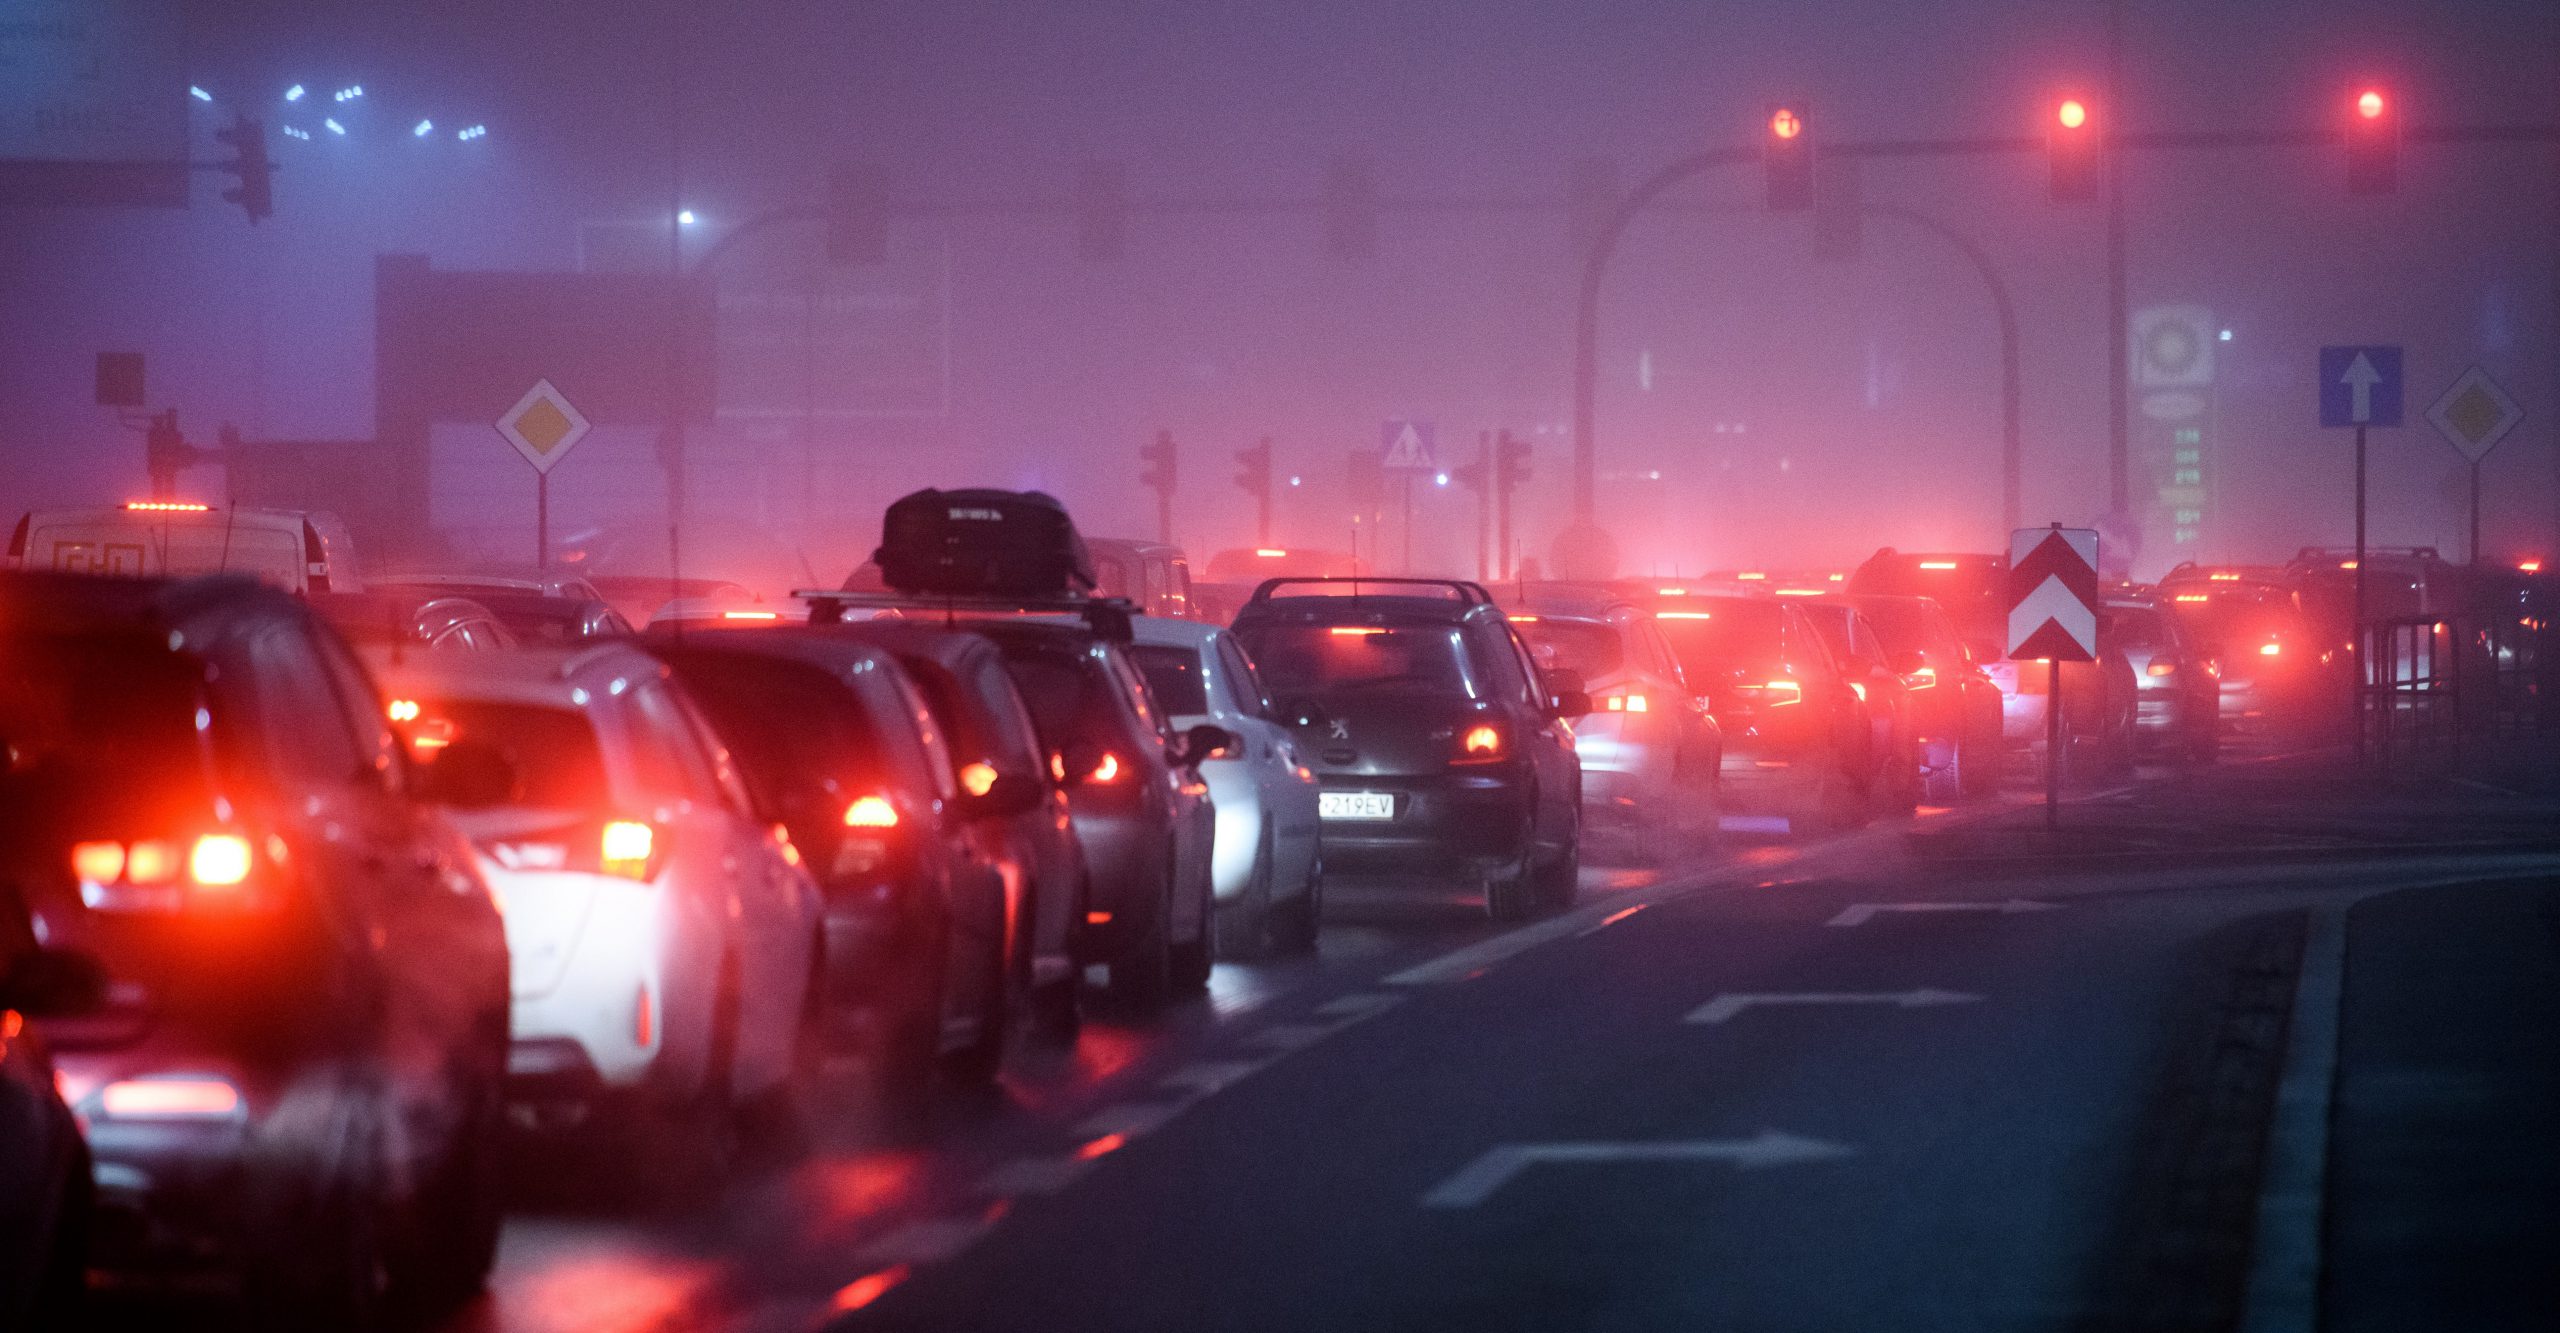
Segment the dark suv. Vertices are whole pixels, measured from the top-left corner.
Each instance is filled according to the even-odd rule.
[[[1879,766],[1872,714],[1816,626],[1792,600],[1745,596],[1690,596],[1656,616],[1692,688],[1702,692],[1722,727],[1726,809],[1783,818],[1791,835],[1864,823]]]
[[[106,1267],[221,1271],[246,1287],[258,1326],[365,1326],[385,1308],[475,1291],[492,1263],[500,1219],[495,1153],[508,1051],[508,961],[499,913],[459,834],[417,800],[379,694],[352,654],[299,600],[235,577],[172,582],[0,574],[0,874],[25,900],[47,945],[91,958],[108,976],[103,1005],[47,1024],[66,1100],[86,1124],[97,1169],[95,1259]]]
[[[1507,921],[1574,900],[1579,870],[1581,774],[1567,721],[1591,711],[1581,680],[1565,671],[1540,679],[1531,654],[1484,589],[1472,583],[1413,579],[1325,579],[1266,581],[1233,625],[1285,720],[1317,762],[1326,868],[1354,873],[1467,872],[1480,883],[1490,915]]]

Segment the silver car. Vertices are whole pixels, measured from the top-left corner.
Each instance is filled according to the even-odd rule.
[[[1674,843],[1705,838],[1718,829],[1722,730],[1685,679],[1678,659],[1649,612],[1611,595],[1578,589],[1533,587],[1509,609],[1509,619],[1544,671],[1562,670],[1579,676],[1593,711],[1572,723],[1574,748],[1582,763],[1584,818],[1591,829],[1632,833],[1647,844],[1661,838]]]
[[[1251,956],[1273,948],[1295,952],[1314,947],[1321,910],[1322,878],[1318,781],[1267,698],[1240,643],[1224,629],[1189,621],[1136,617],[1131,654],[1176,732],[1206,723],[1235,734],[1241,743],[1204,760],[1199,769],[1216,809],[1211,871],[1220,957]]]

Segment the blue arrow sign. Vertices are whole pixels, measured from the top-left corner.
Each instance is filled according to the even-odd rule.
[[[2324,346],[2319,356],[2319,386],[2320,424],[2324,427],[2380,426],[2397,428],[2403,424],[2403,349],[2398,345]]]

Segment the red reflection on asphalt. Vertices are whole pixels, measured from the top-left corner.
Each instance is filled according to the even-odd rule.
[[[1616,911],[1603,918],[1599,925],[1603,927],[1615,924],[1643,910],[1646,905],[1640,903]]]
[[[1087,1025],[1080,1035],[1076,1051],[1076,1064],[1079,1075],[1088,1083],[1099,1083],[1131,1065],[1144,1051],[1146,1042],[1139,1032],[1131,1029]]]
[[[1113,1133],[1091,1140],[1077,1149],[1076,1156],[1081,1159],[1090,1160],[1098,1158],[1125,1146],[1128,1140],[1124,1134]]]
[[[830,1303],[832,1312],[845,1313],[859,1310],[871,1304],[911,1276],[911,1266],[902,1264],[869,1274],[841,1288]]]
[[[842,1224],[877,1216],[912,1200],[919,1191],[926,1164],[922,1153],[883,1153],[811,1162],[795,1175],[795,1190],[804,1196],[803,1205],[830,1223]]]

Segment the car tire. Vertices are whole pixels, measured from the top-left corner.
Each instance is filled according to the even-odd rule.
[[[504,1218],[505,1201],[499,1158],[506,1111],[501,1077],[493,1073],[480,1078],[469,1094],[470,1106],[446,1158],[420,1192],[413,1210],[413,1253],[395,1276],[398,1305],[441,1312],[461,1305],[482,1290],[495,1264]]]
[[[1924,743],[1922,775],[1922,798],[1929,803],[1940,805],[1952,804],[1968,791],[1967,748],[1961,741],[1950,738],[1934,738]]]
[[[1916,812],[1921,798],[1921,773],[1917,754],[1913,749],[1899,748],[1891,752],[1868,784],[1877,815],[1888,817],[1906,817]]]
[[[1138,1012],[1151,1012],[1165,1005],[1174,987],[1171,930],[1172,857],[1168,852],[1166,879],[1140,933],[1126,941],[1109,965],[1107,991],[1115,1001]]]
[[[1206,993],[1215,961],[1217,928],[1215,904],[1208,878],[1204,873],[1199,880],[1198,927],[1194,940],[1171,945],[1169,951],[1169,967],[1174,992],[1185,996]]]
[[[1272,948],[1273,878],[1276,873],[1272,823],[1267,815],[1262,822],[1255,863],[1243,892],[1229,902],[1216,904],[1214,912],[1217,957],[1232,959],[1252,959],[1266,956]]]
[[[1321,927],[1324,875],[1320,857],[1311,858],[1307,880],[1300,893],[1288,900],[1274,905],[1270,929],[1275,952],[1300,955],[1313,952],[1317,947]]]
[[[1996,794],[2005,778],[2008,755],[2005,742],[1996,732],[1987,740],[1977,740],[1969,744],[1959,739],[1957,746],[1961,793],[1966,796],[1980,798]]]
[[[1537,863],[1532,877],[1537,907],[1550,911],[1568,911],[1579,899],[1580,839],[1580,821],[1577,817],[1565,845],[1550,857]]]
[[[811,1149],[820,1118],[828,1044],[822,952],[813,946],[811,973],[794,1034],[790,1061],[783,1080],[759,1097],[746,1127],[761,1160],[781,1164],[801,1157]]]
[[[992,943],[993,956],[984,962],[986,980],[980,1000],[978,1029],[967,1044],[941,1058],[941,1074],[954,1086],[974,1092],[992,1087],[1000,1071],[1012,1028],[1012,978],[1001,933]]]
[[[1072,1047],[1080,1034],[1082,1022],[1081,998],[1083,947],[1075,937],[1082,932],[1085,911],[1091,897],[1089,885],[1079,884],[1071,915],[1069,956],[1074,964],[1065,976],[1031,987],[1028,1007],[1031,1030],[1036,1040],[1048,1045]]]
[[[1534,910],[1534,877],[1529,855],[1524,855],[1518,861],[1491,868],[1481,873],[1480,886],[1488,917],[1495,922],[1514,923],[1527,920]]]

